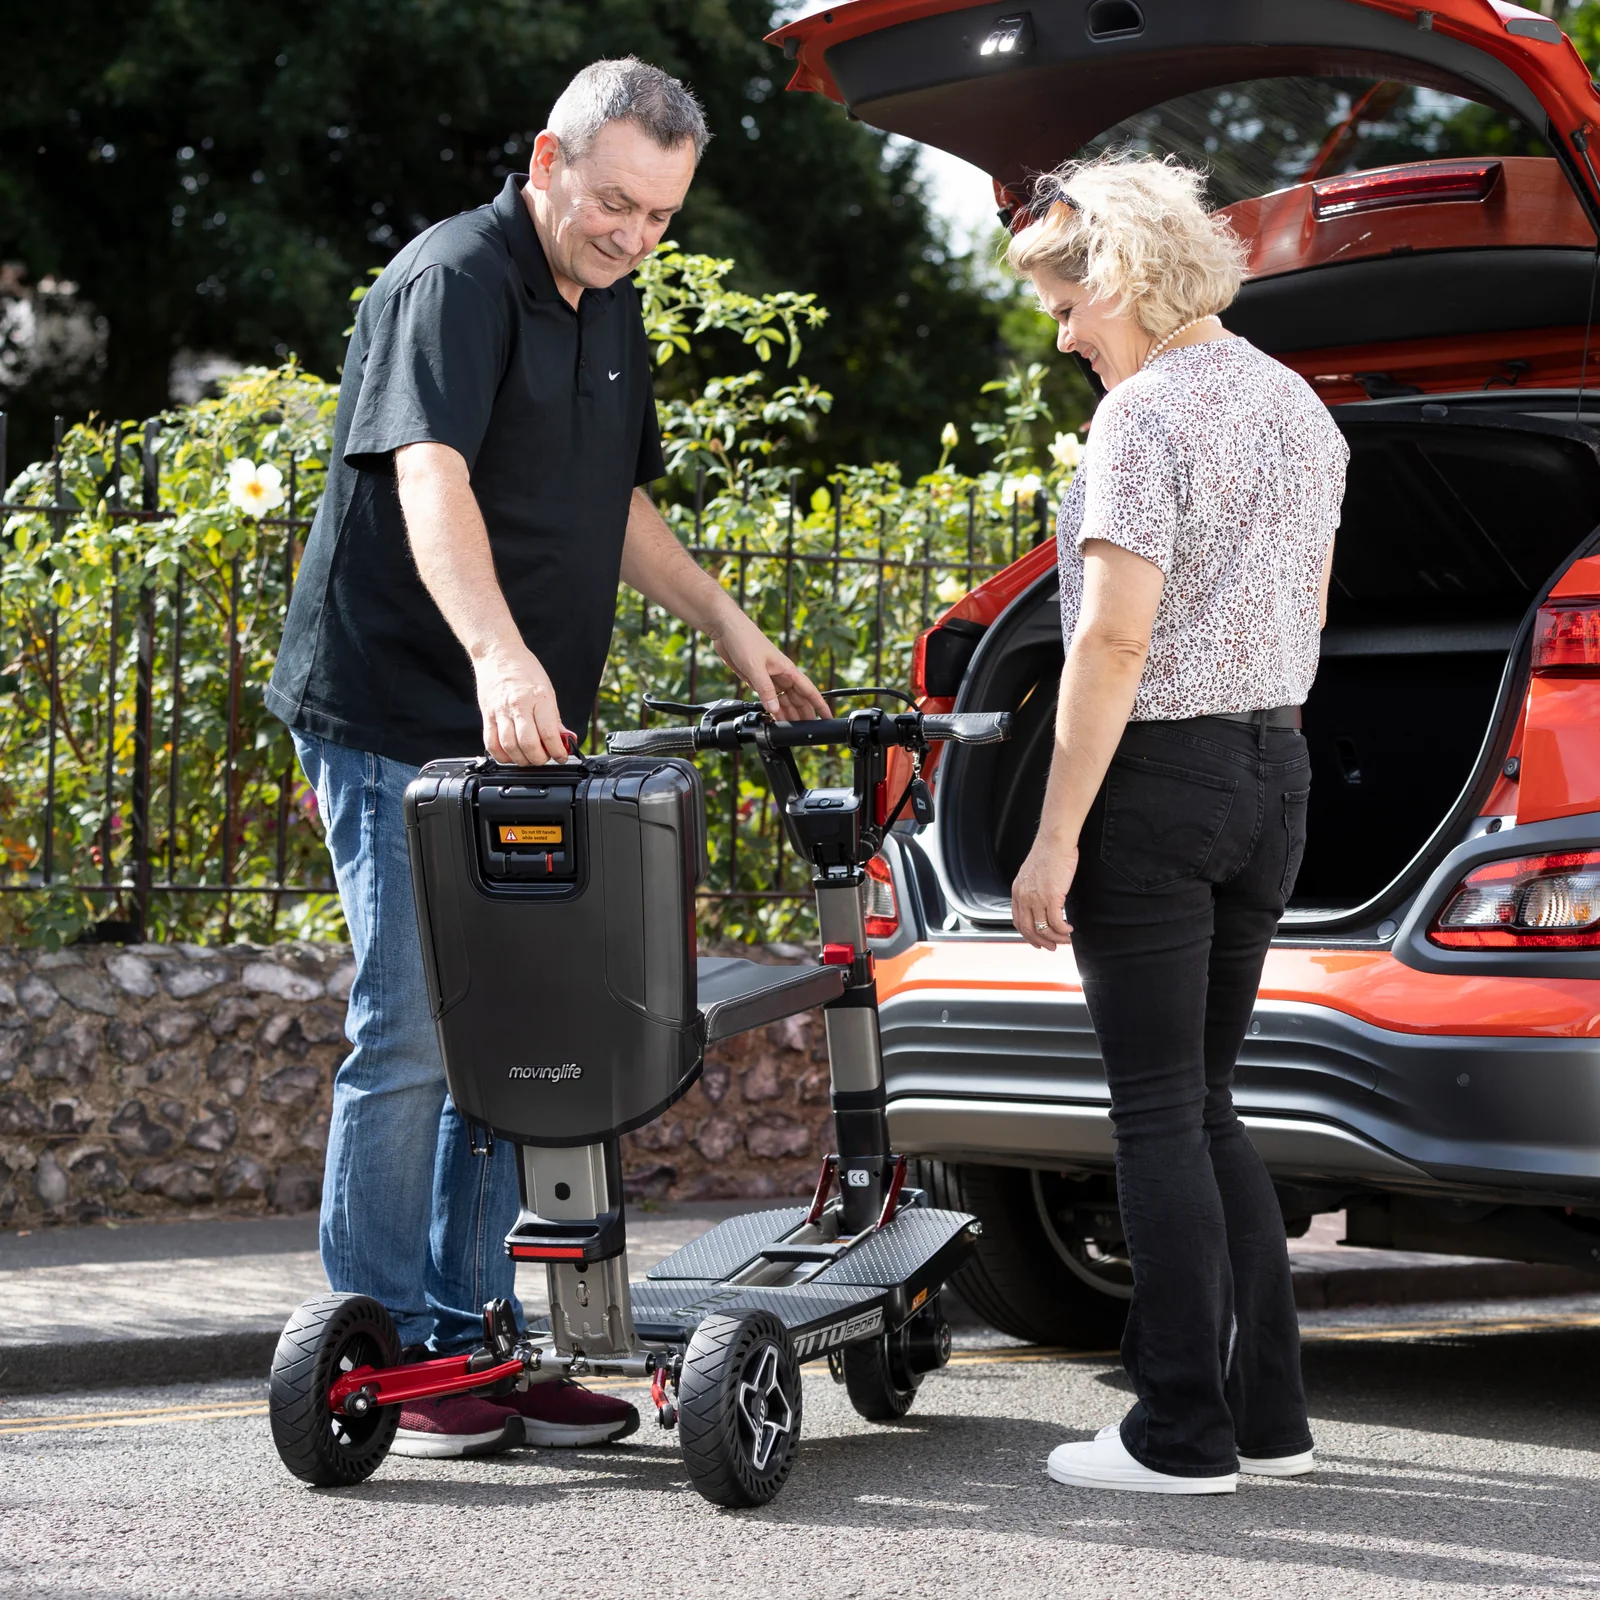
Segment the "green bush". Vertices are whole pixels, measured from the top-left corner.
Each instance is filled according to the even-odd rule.
[[[314,799],[294,766],[289,736],[262,703],[298,553],[323,485],[337,391],[292,364],[231,379],[220,396],[135,426],[92,421],[67,432],[56,461],[31,465],[9,487],[0,545],[0,627],[5,663],[0,699],[0,840],[9,881],[28,889],[0,896],[0,937],[61,943],[109,920],[114,933],[135,911],[135,726],[147,701],[150,732],[150,938],[212,940],[342,936],[343,927],[316,824]],[[969,586],[1045,533],[1046,496],[1075,465],[1075,439],[1060,435],[1053,453],[1036,451],[1052,421],[1041,397],[1042,367],[1021,368],[996,386],[999,413],[972,430],[993,451],[994,469],[970,478],[947,465],[958,434],[947,426],[940,469],[908,484],[893,463],[839,468],[807,493],[788,464],[797,443],[814,441],[832,397],[800,376],[775,382],[826,314],[809,295],[740,296],[723,285],[732,264],[664,247],[640,273],[647,327],[661,365],[713,328],[741,339],[757,365],[659,405],[669,477],[662,509],[679,536],[823,687],[904,686],[914,636]],[[800,937],[810,926],[804,874],[781,847],[759,770],[724,756],[705,761],[714,867],[702,924],[724,937]],[[714,654],[673,619],[624,590],[592,738],[642,722],[644,693],[700,700],[735,691]],[[145,450],[160,483],[154,506],[142,510]],[[281,881],[317,890],[289,896],[266,887]],[[140,696],[140,649],[149,663],[145,698]],[[50,717],[52,651],[59,709]]]

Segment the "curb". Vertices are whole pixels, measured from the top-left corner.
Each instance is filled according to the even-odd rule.
[[[1333,1269],[1307,1267],[1292,1270],[1295,1303],[1298,1310],[1340,1309],[1376,1305],[1398,1305],[1448,1301],[1507,1300],[1590,1294],[1600,1290],[1600,1276],[1566,1266],[1497,1261],[1464,1260],[1459,1263],[1419,1265],[1356,1265]]]
[[[126,1387],[245,1378],[267,1379],[280,1331],[276,1328],[178,1337],[89,1340],[63,1344],[23,1344],[0,1347],[0,1396],[95,1388]]]

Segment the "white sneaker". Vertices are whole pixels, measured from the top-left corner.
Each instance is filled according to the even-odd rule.
[[[1092,1442],[1062,1444],[1049,1454],[1046,1471],[1053,1480],[1073,1486],[1148,1493],[1181,1494],[1211,1494],[1236,1492],[1237,1472],[1195,1478],[1162,1473],[1142,1465],[1128,1453],[1120,1438],[1120,1424],[1111,1424],[1101,1429]]]
[[[1315,1470],[1314,1451],[1309,1449],[1293,1455],[1269,1458],[1253,1458],[1240,1454],[1239,1459],[1240,1472],[1248,1475],[1283,1478],[1304,1476]]]

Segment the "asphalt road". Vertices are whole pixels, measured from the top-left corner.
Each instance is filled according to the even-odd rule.
[[[807,1367],[805,1441],[793,1478],[773,1505],[751,1514],[716,1511],[689,1489],[672,1441],[652,1420],[626,1445],[584,1454],[523,1450],[481,1462],[390,1461],[359,1490],[316,1493],[287,1478],[273,1453],[257,1382],[26,1397],[0,1404],[0,1596],[285,1596],[550,1597],[562,1600],[662,1600],[663,1596],[885,1597],[934,1596],[1239,1597],[1546,1596],[1600,1589],[1600,1307],[1592,1300],[1516,1314],[1496,1306],[1312,1319],[1304,1359],[1322,1468],[1307,1481],[1248,1481],[1236,1497],[1169,1499],[1064,1490],[1041,1471],[1048,1449],[1119,1415],[1127,1393],[1112,1359],[1062,1357],[967,1337],[950,1369],[929,1379],[907,1422],[884,1428],[859,1421],[821,1367]]]

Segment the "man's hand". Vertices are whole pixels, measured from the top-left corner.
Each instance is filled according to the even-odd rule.
[[[501,764],[535,766],[567,760],[569,732],[562,725],[554,689],[542,665],[530,651],[524,650],[489,653],[475,663],[477,693],[482,717],[485,749]]]
[[[1058,944],[1069,943],[1072,930],[1066,919],[1064,903],[1074,878],[1078,859],[1078,847],[1055,843],[1041,832],[1013,883],[1011,899],[1014,925],[1028,943],[1036,948],[1054,951]]]
[[[769,714],[778,720],[798,721],[831,715],[829,705],[804,673],[768,639],[749,618],[732,607],[721,631],[712,634],[713,644],[721,660],[755,694]]]

